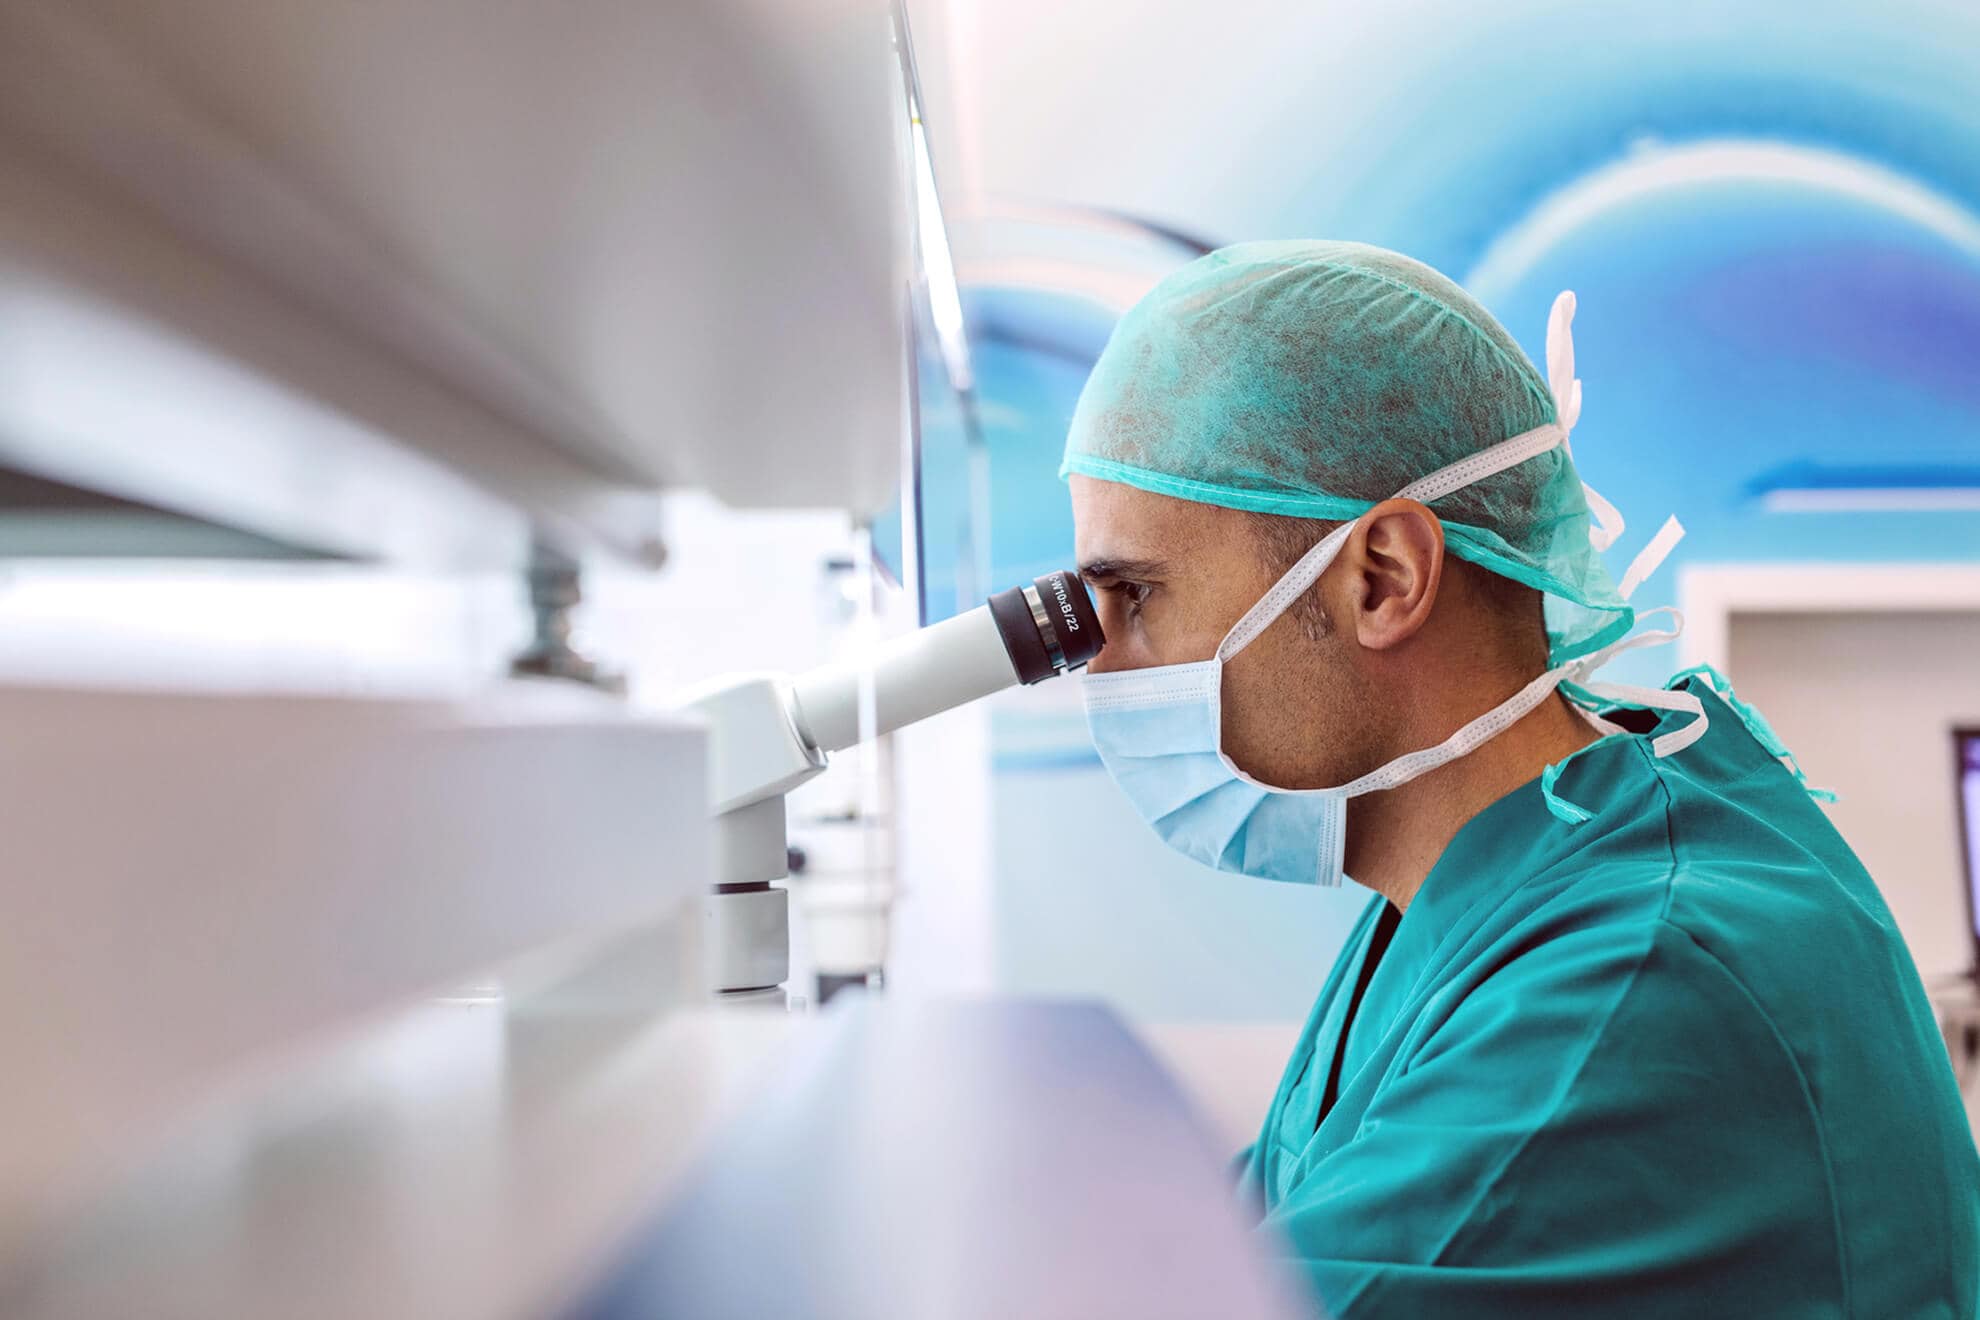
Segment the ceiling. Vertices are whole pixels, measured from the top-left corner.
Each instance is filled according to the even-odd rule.
[[[1265,237],[1345,237],[1399,247],[1461,278],[1501,234],[1574,179],[1661,144],[1755,135],[1858,155],[1980,209],[1980,101],[1971,90],[1980,51],[1980,8],[1914,1],[1876,7],[1825,3],[1567,5],[1529,0],[1486,7],[1450,0],[1378,6],[1265,0],[1093,0],[915,0],[911,7],[936,160],[963,263],[996,257],[996,229],[971,231],[973,218],[1009,202],[1057,203],[1120,212],[1222,242]]]

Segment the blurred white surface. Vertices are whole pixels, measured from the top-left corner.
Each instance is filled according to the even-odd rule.
[[[626,493],[692,484],[739,504],[879,509],[896,486],[904,391],[910,218],[906,99],[886,0],[707,0],[658,6],[622,0],[492,10],[468,0],[322,5],[305,0],[192,0],[163,9],[129,0],[0,6],[0,364],[16,387],[0,393],[1,455],[39,472],[341,549],[400,555],[411,549],[483,561],[517,540],[487,497],[520,506],[550,528],[639,557],[651,551],[650,511]],[[90,370],[116,386],[94,400],[74,390]]]
[[[655,968],[674,937],[663,929],[617,945],[579,974],[528,993],[433,1002],[394,1015],[255,1091],[181,1125],[171,1149],[41,1241],[29,1268],[0,1273],[0,1311],[14,1320],[75,1320],[140,1315],[158,1320],[347,1320],[352,1317],[482,1320],[550,1315],[588,1283],[625,1232],[665,1197],[706,1140],[804,1018],[745,1011],[655,1012]]]
[[[578,688],[519,682],[459,703],[0,687],[0,829],[7,855],[0,882],[0,1045],[8,1075],[0,1094],[0,1253],[150,1147],[171,1121],[337,1029],[508,961],[666,918],[698,897],[709,881],[702,732],[674,721],[630,718],[621,706]],[[669,960],[673,1004],[700,997],[692,944]]]

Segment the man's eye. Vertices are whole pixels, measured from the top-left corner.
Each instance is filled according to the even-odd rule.
[[[1149,584],[1121,579],[1092,583],[1094,591],[1120,602],[1124,622],[1130,622],[1138,617],[1144,604],[1152,594],[1154,588]]]

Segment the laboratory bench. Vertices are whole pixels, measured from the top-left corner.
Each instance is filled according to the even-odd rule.
[[[633,944],[574,980],[523,993],[473,987],[395,1016],[174,1132],[160,1153],[37,1244],[26,1269],[0,1273],[0,1312],[25,1320],[132,1314],[160,1317],[633,1317],[1295,1316],[1296,1288],[1244,1226],[1226,1180],[1227,1146],[1137,1036],[1098,1005],[1001,999],[949,1002],[850,995],[817,1014],[719,1007],[646,1016],[626,1008],[652,946]]]

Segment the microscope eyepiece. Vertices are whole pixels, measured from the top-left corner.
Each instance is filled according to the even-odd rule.
[[[1031,684],[1084,666],[1101,650],[1105,640],[1090,595],[1075,572],[1048,573],[1028,585],[997,593],[984,605],[886,641],[866,655],[809,671],[792,679],[792,720],[801,743],[813,753],[833,752],[1019,684]]]
[[[1092,600],[1076,572],[1062,571],[1039,577],[1031,585],[1010,589],[989,597],[988,606],[1014,671],[1021,682],[1028,685],[1083,666],[1099,652],[1105,641]]]

